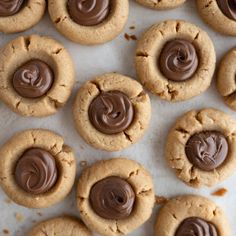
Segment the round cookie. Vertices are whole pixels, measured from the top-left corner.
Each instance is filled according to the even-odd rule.
[[[24,31],[32,27],[38,23],[40,21],[44,14],[46,7],[46,0],[14,0],[12,1],[1,1],[0,4],[0,32],[7,33],[14,33]]]
[[[15,112],[21,115],[39,117],[51,115],[57,112],[59,108],[63,106],[69,98],[75,82],[75,74],[72,59],[64,47],[59,43],[51,38],[35,35],[29,36],[22,36],[8,43],[0,52],[0,99],[11,109]]]
[[[102,44],[112,40],[119,35],[122,31],[128,19],[129,11],[129,0],[100,0],[98,1],[90,0],[85,3],[82,1],[70,0],[48,0],[48,8],[50,16],[55,26],[59,32],[69,39],[77,43],[88,45]]]
[[[149,124],[151,113],[151,106],[149,96],[144,91],[141,85],[137,82],[128,77],[114,73],[110,73],[98,77],[84,84],[79,90],[74,104],[73,111],[76,127],[79,133],[86,142],[96,148],[108,151],[117,151],[123,149],[136,142],[143,136]]]
[[[217,74],[217,88],[219,92],[222,96],[226,104],[232,109],[236,111],[236,86],[235,82],[236,68],[236,48],[234,48],[228,52],[223,58],[220,64]]]
[[[150,175],[143,167],[143,166],[134,161],[122,158],[117,158],[98,162],[84,170],[79,180],[77,192],[77,204],[81,217],[87,226],[92,230],[104,236],[111,236],[126,235],[140,226],[146,221],[148,220],[151,215],[154,204],[154,189],[152,179]]]
[[[166,0],[162,1],[152,0],[135,0],[142,5],[152,9],[161,10],[171,9],[174,8],[178,7],[186,2],[186,0]]]
[[[205,22],[215,30],[223,34],[234,36],[236,36],[236,2],[233,0],[196,0],[198,10],[200,15]]]
[[[161,209],[157,217],[155,228],[155,236],[169,236],[196,235],[201,236],[206,235],[213,236],[222,235],[227,236],[231,236],[230,227],[227,218],[222,210],[211,200],[201,196],[195,195],[185,195],[169,200]]]
[[[30,208],[46,208],[63,200],[70,192],[74,183],[76,172],[76,161],[72,150],[69,146],[65,145],[62,137],[48,130],[36,129],[38,130],[29,130],[16,134],[0,148],[0,184],[2,188],[12,201],[20,205]]]
[[[40,223],[38,224],[34,227],[28,232],[27,236],[46,236],[44,235],[51,236],[63,236],[67,235],[74,236],[93,236],[83,223],[79,220],[78,219],[66,216],[62,217],[54,218]]]
[[[170,167],[174,169],[178,177],[184,182],[192,187],[212,186],[217,184],[229,177],[236,171],[236,142],[235,138],[236,130],[236,121],[226,114],[218,110],[212,109],[202,109],[204,110],[197,111],[193,110],[185,114],[177,120],[173,128],[170,130],[166,144],[165,155]]]
[[[144,33],[138,43],[135,60],[136,62],[136,69],[138,77],[143,85],[153,93],[163,99],[174,102],[186,100],[198,95],[205,91],[210,85],[215,68],[216,57],[213,44],[207,33],[196,26],[190,23],[180,20],[168,20],[152,26],[151,28]]]

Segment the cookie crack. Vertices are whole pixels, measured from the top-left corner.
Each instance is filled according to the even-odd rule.
[[[49,96],[47,96],[50,102],[55,108],[56,109],[57,109],[63,106],[64,104],[59,102],[58,100],[53,98]]]
[[[144,196],[151,194],[153,191],[153,190],[152,188],[145,190],[142,190],[136,194],[139,196],[139,195]]]
[[[132,176],[137,176],[139,174],[140,170],[141,169],[137,169],[135,170],[130,172],[128,178],[126,180],[130,179]]]
[[[11,46],[13,54],[15,54],[15,47],[12,43]]]
[[[0,177],[0,180],[3,182],[8,178],[6,177]]]
[[[203,7],[206,8],[210,7],[210,5],[214,2],[212,1],[213,0],[209,1],[209,3],[208,3]]]
[[[57,24],[61,23],[67,19],[67,16],[63,16],[65,17],[59,17],[53,22],[56,24]]]
[[[146,94],[144,90],[142,90],[139,94],[132,98],[129,99],[133,102],[141,102],[145,99],[147,94]]]
[[[45,231],[42,229],[40,230],[43,235],[45,236],[49,236],[46,231]]]
[[[203,122],[201,116],[200,118],[201,111],[199,112],[195,115],[195,120],[201,125],[203,125]]]
[[[118,220],[115,221],[116,227],[116,233],[119,233],[121,235],[125,235],[125,233],[120,230],[122,229],[120,229],[118,224]]]
[[[182,23],[178,22],[177,21],[175,29],[176,31],[177,34],[180,30],[181,24]]]
[[[173,213],[171,215],[174,219],[178,221],[178,217]]]
[[[59,48],[52,52],[53,55],[57,55],[60,54],[63,49],[64,48]]]
[[[15,105],[15,107],[18,111],[19,109],[19,107],[22,102],[20,99]]]
[[[35,137],[33,132],[30,132],[30,134],[32,138],[33,144],[36,144],[37,138]]]
[[[147,57],[145,58],[149,57],[149,54],[147,52],[144,52],[140,51],[136,53],[136,57]]]
[[[200,30],[195,36],[193,41],[197,40],[199,38],[200,32]]]
[[[170,100],[176,100],[174,99],[178,96],[179,92],[176,90],[168,83],[166,86],[168,94],[170,95]]]
[[[190,134],[189,131],[188,132],[185,128],[181,127],[177,127],[175,130],[175,131],[180,133],[183,134]]]
[[[126,132],[124,131],[123,133],[126,139],[127,140],[131,143],[133,143],[133,141],[131,135],[130,135]]]
[[[95,86],[96,86],[96,87],[99,92],[100,93],[104,92],[103,91],[98,83],[94,80],[95,81],[90,81],[91,84]]]
[[[29,37],[24,37],[24,46],[27,52],[28,50],[29,52],[29,46],[30,48],[31,41]]]

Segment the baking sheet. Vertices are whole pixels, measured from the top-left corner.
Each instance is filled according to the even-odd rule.
[[[216,90],[214,81],[208,91],[201,95],[188,101],[174,104],[160,100],[160,99],[150,94],[152,105],[152,118],[150,127],[144,138],[140,142],[121,152],[111,153],[96,150],[87,145],[80,137],[75,130],[72,114],[72,106],[76,92],[81,84],[97,75],[109,72],[118,72],[135,78],[135,70],[133,61],[136,41],[127,41],[124,37],[124,33],[134,34],[139,38],[142,32],[153,24],[166,19],[184,19],[196,24],[207,31],[213,40],[216,48],[218,61],[226,51],[236,45],[236,39],[232,37],[226,37],[219,34],[210,29],[206,24],[204,24],[198,15],[195,6],[195,1],[188,0],[186,4],[179,8],[169,11],[155,11],[147,9],[139,5],[134,1],[130,1],[130,14],[128,23],[123,33],[113,41],[104,45],[92,47],[83,46],[70,42],[58,33],[53,26],[47,14],[38,25],[23,34],[29,34],[33,33],[51,36],[63,43],[72,55],[76,67],[77,81],[73,94],[66,106],[53,116],[45,118],[27,118],[19,116],[10,111],[4,104],[0,103],[0,146],[6,141],[16,132],[31,128],[44,128],[53,130],[64,136],[66,143],[73,147],[77,156],[78,166],[78,177],[82,169],[79,164],[82,161],[87,161],[89,165],[99,160],[122,156],[138,161],[144,165],[151,173],[154,179],[156,194],[170,197],[182,194],[187,194],[191,193],[200,194],[211,198],[224,209],[228,217],[232,227],[232,235],[236,235],[236,226],[235,222],[236,216],[236,175],[216,187],[208,189],[195,190],[187,186],[177,179],[166,163],[163,154],[164,146],[168,131],[178,117],[188,110],[206,107],[212,107],[220,109],[228,113],[236,118],[236,113],[225,106],[220,96]],[[9,230],[9,235],[16,236],[25,236],[27,231],[37,222],[53,217],[65,214],[79,215],[76,209],[75,198],[75,190],[62,202],[55,206],[42,210],[27,209],[10,202],[2,190],[0,190],[0,235],[5,235],[2,230]],[[153,235],[153,228],[158,207],[155,207],[152,218],[139,229],[130,234],[130,236],[146,236]],[[10,40],[22,34],[6,35],[0,34],[0,46],[2,46]],[[211,193],[224,186],[228,191],[224,197],[212,197]],[[134,30],[129,29],[130,26],[135,26]]]

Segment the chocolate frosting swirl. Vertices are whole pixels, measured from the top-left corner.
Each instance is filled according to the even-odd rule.
[[[89,110],[89,117],[90,121],[97,130],[105,134],[115,134],[121,132],[125,130],[129,127],[133,120],[134,114],[134,109],[132,103],[127,95],[119,91],[110,91],[108,92],[102,92],[94,99],[90,105]]]
[[[48,191],[55,185],[57,178],[58,172],[56,166],[55,158],[51,154],[45,150],[38,148],[33,148],[26,151],[22,156],[17,163],[15,171],[15,179],[18,185],[24,190],[29,193],[37,195],[42,194]]]
[[[110,11],[110,0],[69,0],[67,5],[68,9],[68,11],[71,17],[77,24],[85,26],[92,26],[100,24],[108,15]]]
[[[23,5],[24,1],[25,0],[1,0],[0,3],[0,17],[4,17],[11,16],[19,12]]]
[[[28,62],[19,68],[17,70],[14,74],[13,77],[13,86],[17,93],[23,97],[28,98],[37,98],[41,97],[47,93],[50,89],[52,85],[54,80],[54,76],[52,71],[48,64],[44,63],[43,61],[39,60],[35,59],[37,60],[32,60]]]
[[[233,20],[236,21],[236,0],[217,0],[217,3],[220,9],[223,13],[224,15]]]
[[[187,157],[192,164],[197,167],[205,171],[210,171],[215,169],[221,165],[225,160],[227,156],[228,152],[228,144],[226,139],[224,135],[217,131],[203,131],[205,132],[198,133],[193,135],[188,141],[186,145],[185,150]]]
[[[162,51],[159,59],[160,69],[165,77],[170,80],[177,81],[175,82],[180,82],[188,79],[193,76],[193,75],[196,71],[198,66],[198,58],[195,47],[194,48],[193,44],[185,40],[177,39],[169,42],[165,45]]]
[[[130,184],[126,181],[118,177],[108,177],[96,183],[92,188],[90,192],[90,202],[93,209],[97,214],[103,218],[113,220],[125,219],[130,215],[133,209],[135,201],[135,194]]]
[[[175,234],[175,236],[218,236],[218,233],[216,227],[211,223],[199,218],[195,217],[190,217],[192,218],[188,218],[181,223]]]

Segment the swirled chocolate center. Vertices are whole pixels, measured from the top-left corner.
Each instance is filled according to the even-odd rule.
[[[15,179],[18,185],[24,190],[29,193],[37,195],[38,194],[42,194],[48,191],[55,185],[57,178],[58,173],[56,165],[55,159],[50,153],[45,150],[37,148],[33,148],[26,151],[21,157],[17,163],[15,171]]]
[[[13,86],[17,93],[21,96],[27,98],[39,98],[46,94],[50,89],[54,81],[54,76],[52,71],[48,64],[47,64],[40,60],[31,60],[19,68],[17,70],[14,74],[13,77]]]
[[[21,9],[25,0],[1,0],[0,3],[0,17],[4,17],[11,16],[19,12]]]
[[[196,71],[198,67],[198,58],[195,47],[194,48],[193,44],[185,40],[177,39],[169,42],[165,45],[160,55],[159,61],[158,62],[160,66],[160,69],[163,74],[167,79],[172,80],[178,82],[184,81],[191,78],[194,74]]]
[[[218,233],[216,227],[211,223],[199,218],[195,217],[190,217],[192,218],[188,218],[181,223],[177,230],[175,234],[175,236],[218,236]]]
[[[186,145],[185,150],[187,157],[192,164],[197,167],[205,171],[210,171],[215,169],[221,165],[225,160],[227,156],[228,152],[228,144],[226,139],[224,135],[217,131],[205,131],[203,132],[194,134],[188,141]]]
[[[133,120],[134,116],[134,109],[132,103],[127,95],[119,91],[111,91],[107,92],[102,92],[94,99],[90,105],[89,110],[89,115],[90,121],[97,130],[103,133],[108,134],[115,134],[121,132],[125,130],[129,127]]]
[[[92,188],[90,192],[90,202],[93,209],[97,214],[103,218],[113,220],[117,220],[127,218],[132,212],[135,201],[135,194],[130,184],[126,181],[118,177],[108,177],[96,183]]]
[[[223,13],[224,15],[233,20],[236,21],[236,0],[217,0],[217,3],[220,9]]]
[[[110,11],[110,0],[68,0],[67,8],[71,18],[78,24],[80,25],[87,26],[92,26],[97,25],[104,21],[105,19],[108,15]]]

